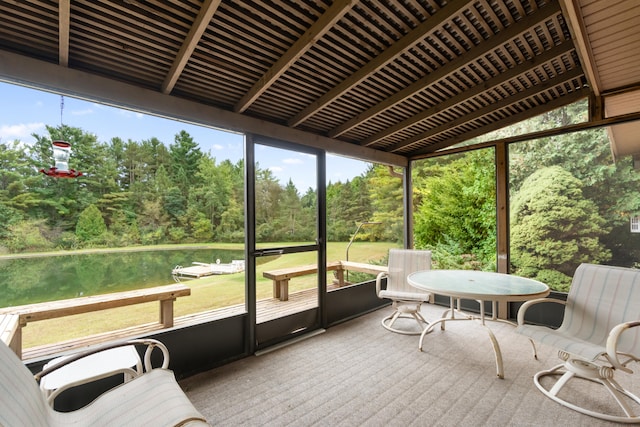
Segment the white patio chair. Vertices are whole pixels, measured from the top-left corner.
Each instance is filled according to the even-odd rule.
[[[423,318],[420,312],[422,303],[430,301],[431,294],[417,289],[408,284],[406,276],[416,271],[427,270],[431,269],[431,252],[423,250],[391,249],[389,253],[388,264],[388,272],[379,273],[376,279],[376,290],[378,297],[392,300],[393,313],[382,320],[382,327],[393,332],[409,335],[419,335],[429,323]],[[416,320],[419,326],[419,330],[401,329],[393,326],[399,318],[412,318]],[[387,278],[387,289],[382,289],[382,282],[383,278]]]
[[[555,299],[540,299],[527,302],[519,310],[517,332],[530,338],[536,359],[537,355],[534,341],[557,348],[559,357],[564,363],[537,373],[534,377],[534,383],[546,396],[563,405],[582,413],[610,421],[630,423],[640,423],[640,399],[629,391],[624,389],[613,377],[619,371],[631,374],[630,363],[640,361],[640,301],[640,270],[626,268],[586,264],[582,264],[576,270],[566,302]],[[542,302],[565,303],[564,316],[561,326],[555,330],[547,327],[524,324],[527,308]],[[571,380],[575,381],[586,380],[601,384],[613,398],[609,405],[619,409],[609,413],[605,402],[606,392],[600,396],[589,396],[593,400],[588,404],[577,401],[566,387],[560,396],[563,387]],[[540,379],[547,376],[554,376],[559,379],[547,389],[542,385]]]
[[[0,426],[14,427],[21,426],[66,426],[163,426],[208,425],[205,419],[193,406],[178,384],[172,371],[164,368],[151,368],[150,348],[160,348],[165,356],[169,354],[163,344],[154,340],[134,340],[128,342],[111,345],[76,355],[33,376],[27,368],[4,342],[0,341]],[[88,354],[93,354],[104,349],[131,344],[141,344],[149,346],[144,358],[146,372],[125,383],[107,391],[83,408],[70,412],[56,412],[47,402],[46,398],[37,385],[37,379]],[[164,367],[168,363],[165,358]]]

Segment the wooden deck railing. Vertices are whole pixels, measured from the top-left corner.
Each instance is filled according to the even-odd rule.
[[[317,273],[317,264],[299,266],[263,272],[263,277],[273,280],[273,297],[284,301],[288,301],[288,292],[289,280],[296,277]],[[335,271],[338,286],[345,286],[344,271],[354,271],[375,274],[388,271],[387,266],[374,265],[370,264],[345,261],[335,261],[327,264],[327,271]]]
[[[22,354],[22,328],[30,322],[63,317],[78,314],[103,310],[113,308],[158,301],[160,306],[158,327],[168,328],[173,326],[174,320],[173,303],[177,297],[187,296],[191,294],[190,288],[182,284],[173,284],[164,286],[92,296],[32,304],[5,308],[0,310],[0,336],[14,351],[20,358]]]
[[[19,316],[15,314],[0,314],[0,339],[8,346],[17,354],[20,355],[21,351],[21,343],[19,339],[19,335],[17,333],[19,329]]]
[[[29,357],[36,358],[62,351],[67,351],[96,343],[160,329],[172,327],[174,323],[173,302],[179,297],[191,295],[191,289],[183,284],[173,284],[165,286],[62,300],[10,307],[0,309],[0,338],[21,358],[23,354],[22,345],[22,330],[28,323],[67,316],[156,301],[160,303],[159,322],[73,340],[57,345],[47,345],[27,350]],[[309,265],[263,272],[263,276],[273,280],[274,298],[285,301],[289,298],[288,286],[291,278],[317,273],[317,265]],[[354,271],[373,274],[387,271],[387,267],[383,266],[345,261],[337,261],[327,264],[327,270],[336,272],[335,286],[342,286],[346,285],[344,271]],[[269,315],[268,309],[258,308],[262,311],[261,318],[267,319]],[[185,316],[179,320],[181,325],[190,320],[192,316]],[[244,304],[233,308],[233,312],[243,312]],[[277,311],[281,311],[282,307],[278,306]]]

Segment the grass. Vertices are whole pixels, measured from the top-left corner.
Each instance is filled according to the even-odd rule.
[[[50,344],[80,337],[158,321],[159,303],[148,303],[31,323],[23,331],[23,347],[28,348],[41,345]],[[245,304],[245,273],[210,276],[199,279],[183,281],[191,288],[191,296],[178,298],[174,305],[174,313],[175,317],[212,310],[238,304]],[[314,252],[289,254],[273,258],[256,267],[257,275],[256,291],[258,300],[272,297],[272,281],[262,277],[263,271],[272,270],[315,263],[317,254]],[[388,242],[354,242],[349,251],[349,261],[372,263],[379,262],[387,255],[389,248],[398,246]],[[327,261],[345,260],[346,242],[332,242],[327,244]],[[290,280],[289,293],[316,286],[316,275],[309,275]],[[197,245],[199,247],[226,249],[242,249],[241,245],[218,244],[214,245]],[[183,245],[188,248],[196,245]],[[153,250],[159,250],[154,245]]]

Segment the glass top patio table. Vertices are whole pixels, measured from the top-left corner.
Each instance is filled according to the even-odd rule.
[[[545,284],[535,280],[508,274],[470,270],[426,270],[412,273],[407,278],[408,283],[416,288],[437,294],[450,297],[450,308],[438,319],[429,323],[422,333],[419,343],[419,350],[422,351],[425,336],[432,331],[435,325],[440,324],[443,331],[446,321],[463,320],[479,320],[486,329],[492,342],[495,356],[497,374],[498,378],[504,378],[504,371],[500,347],[494,334],[485,323],[485,314],[484,301],[492,302],[492,318],[488,320],[503,321],[496,317],[496,302],[523,301],[546,297],[550,292],[549,287]],[[480,317],[462,313],[463,317],[455,318],[455,312],[460,313],[460,299],[475,300],[479,302],[480,308]],[[458,310],[454,304],[454,300],[458,300]]]
[[[545,284],[535,280],[508,274],[471,270],[427,270],[413,273],[408,276],[408,283],[419,289],[442,295],[458,298],[488,301],[524,301],[547,296],[550,288]]]

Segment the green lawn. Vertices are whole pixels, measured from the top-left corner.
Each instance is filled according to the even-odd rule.
[[[158,321],[158,303],[148,303],[126,307],[31,323],[23,330],[23,348],[53,343],[84,336]],[[175,317],[244,303],[245,279],[244,273],[237,274],[209,276],[201,279],[184,281],[191,289],[191,296],[177,299],[174,307]],[[257,299],[272,298],[272,281],[262,277],[262,272],[272,270],[316,263],[316,253],[297,253],[277,257],[257,266]],[[380,262],[387,255],[389,248],[399,246],[388,242],[354,242],[349,251],[349,261],[372,263]],[[345,259],[347,242],[332,243],[327,244],[327,258],[329,262]],[[315,286],[315,276],[305,276],[290,281],[289,293]],[[220,248],[230,248],[227,244],[205,246]],[[237,250],[238,245],[232,247]]]

